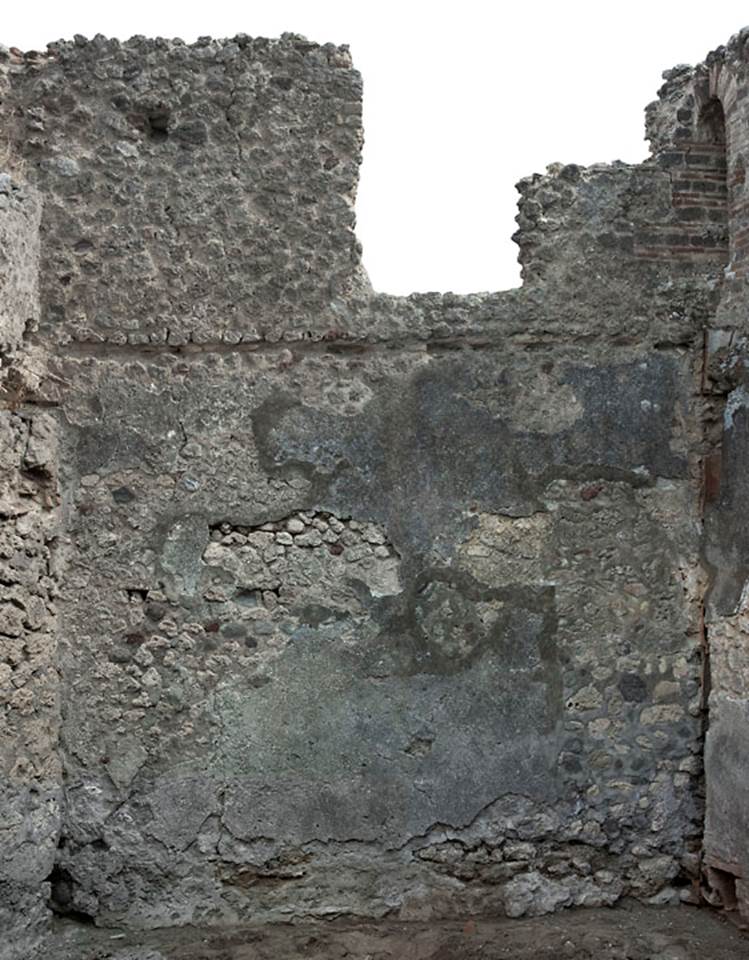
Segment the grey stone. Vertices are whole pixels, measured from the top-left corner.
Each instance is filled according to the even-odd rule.
[[[0,343],[4,405],[0,415],[0,621],[2,921],[17,960],[41,942],[49,906],[102,928],[221,925],[330,916],[421,918],[497,913],[529,918],[570,906],[610,905],[627,895],[662,906],[695,879],[703,820],[704,657],[709,643],[711,678],[705,853],[716,897],[748,902],[743,758],[747,742],[747,456],[746,297],[740,145],[731,144],[731,243],[720,110],[704,93],[745,87],[742,47],[735,40],[704,65],[671,71],[646,121],[654,156],[643,164],[555,165],[519,183],[518,241],[524,285],[499,294],[374,294],[362,266],[352,213],[361,151],[361,80],[346,49],[287,34],[279,40],[85,40],[53,44],[48,55],[0,58],[0,119],[13,147],[0,184]],[[735,129],[749,130],[743,97]]]

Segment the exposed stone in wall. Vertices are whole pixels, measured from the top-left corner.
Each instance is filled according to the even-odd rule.
[[[749,915],[749,858],[745,814],[747,802],[744,773],[747,744],[747,691],[742,661],[747,553],[743,503],[745,491],[745,360],[747,227],[744,172],[749,118],[746,101],[749,30],[743,30],[696,68],[680,66],[664,75],[666,81],[658,101],[648,109],[648,133],[659,163],[666,163],[682,184],[685,168],[701,171],[699,180],[690,185],[681,202],[691,198],[704,209],[703,217],[715,218],[725,193],[727,206],[728,251],[722,295],[716,319],[704,336],[701,387],[703,395],[702,494],[705,527],[704,558],[706,571],[705,646],[709,653],[703,693],[704,705],[708,708],[705,768],[707,803],[704,855],[705,895],[711,902]]]
[[[35,740],[51,783],[64,768],[61,816],[52,804],[38,861],[13,879],[41,901],[51,874],[53,909],[104,925],[156,926],[350,914],[418,918],[504,911],[510,918],[635,896],[654,904],[698,896],[706,778],[702,766],[709,646],[715,644],[708,753],[735,779],[740,691],[744,533],[735,516],[742,501],[744,396],[731,323],[708,335],[717,314],[737,317],[739,273],[724,268],[736,251],[733,134],[723,146],[718,108],[703,109],[702,81],[741,75],[731,47],[702,67],[672,73],[648,119],[654,157],[640,165],[556,166],[521,183],[518,239],[526,282],[521,290],[478,296],[373,294],[362,272],[352,219],[360,145],[360,82],[346,50],[287,36],[278,41],[77,41],[4,62],[2,112],[15,160],[42,197],[39,334],[20,319],[37,290],[10,296],[8,340],[24,368],[22,406],[9,410],[9,497],[24,498],[29,557],[65,562],[36,575],[47,619],[21,627],[12,602],[6,629],[41,633],[31,714],[9,713],[14,724],[46,724]],[[743,894],[742,833],[723,829],[726,791],[708,767],[708,869],[726,872],[709,838],[720,834]],[[16,246],[6,290],[35,250],[32,229]],[[57,749],[56,676],[41,667],[56,663],[63,715]]]
[[[24,338],[34,330],[38,317],[38,200],[5,173],[0,173],[0,444],[0,738],[0,808],[3,814],[0,835],[0,921],[4,934],[0,955],[29,956],[37,943],[47,913],[48,879],[55,859],[60,818],[61,768],[57,750],[60,714],[56,652],[57,544],[60,533],[57,518],[57,427],[53,416],[35,403],[34,389],[40,369],[38,360],[24,347]]]
[[[11,111],[5,124],[16,151],[45,195],[44,230],[57,241],[45,245],[42,264],[43,328],[51,341],[97,340],[170,342],[263,339],[283,320],[301,329],[324,332],[334,326],[345,301],[367,287],[359,262],[353,208],[361,145],[361,82],[346,48],[316,45],[290,35],[273,41],[240,37],[230,42],[207,41],[191,47],[172,41],[134,39],[125,44],[100,38],[88,43],[62,43],[51,46],[49,56],[9,67]],[[80,201],[97,195],[95,204]]]
[[[705,844],[705,863],[711,901],[732,910],[737,904],[745,917],[749,910],[749,855],[747,851],[745,779],[743,775],[747,737],[746,601],[747,549],[744,514],[747,419],[746,410],[746,339],[735,331],[718,330],[708,342],[707,379],[720,418],[716,426],[711,481],[706,506],[706,558],[712,577],[705,610],[710,652],[710,721],[706,743],[707,812]]]
[[[74,882],[74,908],[101,921],[139,924],[329,912],[416,915],[505,908],[512,913],[566,903],[609,903],[625,892],[675,897],[670,879],[687,876],[700,831],[700,806],[691,785],[699,773],[699,629],[685,590],[698,556],[689,478],[692,365],[688,353],[618,351],[616,365],[607,366],[608,347],[573,351],[551,363],[500,337],[483,350],[431,353],[426,349],[303,352],[289,366],[282,346],[255,354],[160,354],[134,362],[76,357],[59,361],[55,374],[76,388],[67,395],[71,554],[65,585],[64,673],[76,686],[66,718],[67,807],[61,863]],[[522,383],[538,382],[550,408],[564,400],[566,415],[536,424],[515,399]],[[496,870],[473,869],[479,847]]]
[[[44,882],[51,872],[56,852],[60,802],[60,766],[56,750],[59,727],[59,711],[55,624],[57,586],[54,556],[58,532],[54,508],[56,503],[54,425],[42,416],[27,417],[4,410],[0,422],[2,441],[2,534],[0,538],[0,578],[2,582],[2,602],[0,606],[0,698],[2,702],[2,725],[0,729],[1,789],[3,816],[0,877],[3,925],[25,950],[33,941],[34,930],[43,915],[49,888]]]

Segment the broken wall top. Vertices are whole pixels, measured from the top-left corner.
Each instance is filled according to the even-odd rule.
[[[125,43],[102,39],[51,45],[48,55],[13,58],[3,66],[7,73],[2,122],[25,161],[28,176],[44,191],[46,249],[43,266],[44,327],[54,339],[118,339],[130,334],[165,339],[169,330],[188,331],[195,340],[217,340],[240,322],[248,331],[261,330],[266,319],[281,312],[302,324],[307,316],[333,311],[336,302],[364,284],[354,226],[353,206],[361,147],[361,82],[345,48],[312,44],[296,36],[276,40],[204,41],[189,47],[179,42],[135,38]]]
[[[54,344],[81,341],[120,344],[249,343],[272,340],[388,339],[405,336],[439,340],[457,335],[546,336],[621,336],[621,299],[629,303],[628,337],[670,341],[689,340],[714,310],[726,257],[725,224],[713,210],[686,221],[675,200],[672,173],[656,163],[553,167],[521,182],[518,241],[525,285],[519,290],[469,296],[418,294],[404,299],[371,292],[354,231],[354,203],[362,145],[361,80],[345,47],[319,46],[291,34],[278,39],[201,40],[194,44],[136,37],[125,43],[100,37],[52,44],[46,54],[7,55],[0,63],[0,126],[8,132],[12,153],[43,196],[41,291],[43,338]]]

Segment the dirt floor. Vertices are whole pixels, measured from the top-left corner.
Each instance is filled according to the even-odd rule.
[[[732,924],[710,910],[687,907],[653,908],[626,904],[615,909],[566,911],[552,916],[525,920],[469,920],[465,922],[404,923],[335,921],[281,925],[220,932],[188,928],[132,934],[61,922],[57,925],[53,943],[38,960],[292,960],[297,957],[318,960],[520,960],[696,960],[729,960],[749,957],[749,938]]]

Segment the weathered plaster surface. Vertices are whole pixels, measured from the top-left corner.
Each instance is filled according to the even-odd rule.
[[[408,910],[417,890],[441,912],[497,904],[497,882],[513,878],[553,862],[561,838],[587,869],[559,868],[553,896],[561,902],[610,902],[622,892],[621,870],[645,893],[656,894],[663,874],[678,873],[684,833],[699,834],[699,810],[687,788],[700,741],[698,721],[687,712],[699,669],[678,566],[694,563],[685,442],[672,436],[671,415],[689,401],[677,384],[691,384],[689,361],[660,356],[607,369],[590,360],[562,363],[555,378],[563,395],[573,383],[583,411],[580,419],[550,435],[486,411],[508,370],[519,379],[532,377],[537,360],[488,350],[429,358],[422,349],[396,362],[375,352],[327,365],[315,354],[286,369],[258,357],[129,364],[124,378],[110,361],[97,361],[69,410],[70,557],[65,586],[67,707],[69,836],[60,861],[76,880],[76,909],[113,922],[153,923],[199,916],[236,920],[244,914]],[[357,378],[368,401],[362,412],[345,418],[311,400]],[[647,860],[661,858],[656,881],[643,877],[632,849],[645,833]],[[604,451],[593,428],[603,409],[616,410],[617,427]],[[656,512],[675,499],[686,515],[671,533]],[[153,864],[142,899],[131,897],[146,859]],[[77,359],[60,366],[65,381],[82,382]],[[530,841],[515,866],[505,865],[514,843]],[[467,865],[477,845],[486,850],[486,869]],[[475,872],[493,885],[466,889],[465,878]],[[649,408],[657,404],[673,413],[653,424]],[[657,683],[671,685],[662,703],[652,704]],[[295,401],[295,382],[304,383],[310,402]]]
[[[155,927],[340,914],[421,918],[490,912],[532,916],[570,905],[608,905],[629,894],[655,904],[677,901],[699,887],[704,808],[706,618],[714,650],[708,759],[708,839],[719,833],[742,872],[745,833],[722,784],[737,782],[746,691],[741,675],[746,539],[734,516],[742,501],[745,412],[730,332],[742,281],[723,269],[738,248],[726,205],[726,146],[708,137],[695,93],[714,64],[738,77],[743,39],[705,67],[672,72],[648,118],[654,157],[641,165],[557,166],[521,182],[518,241],[525,285],[502,294],[391,297],[370,291],[355,238],[353,208],[361,143],[361,88],[347,51],[288,35],[277,41],[78,40],[51,46],[48,55],[3,55],[0,120],[11,141],[15,180],[0,180],[1,294],[7,432],[8,568],[21,549],[26,580],[3,574],[7,699],[9,810],[19,810],[8,846],[16,944],[44,913],[23,914],[23,896],[61,912],[105,926]],[[708,482],[723,452],[719,500]],[[723,335],[705,336],[720,306]]]

